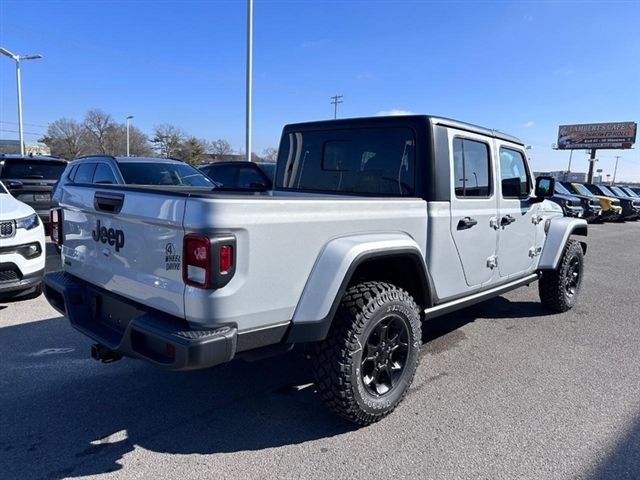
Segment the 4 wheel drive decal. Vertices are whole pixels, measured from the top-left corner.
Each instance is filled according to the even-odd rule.
[[[115,247],[115,251],[117,252],[124,246],[125,242],[124,234],[123,230],[110,228],[108,230],[105,226],[101,226],[100,220],[97,221],[96,229],[92,233],[92,237],[94,241],[103,243],[104,244],[108,243],[110,245]]]
[[[172,270],[180,270],[181,266],[181,255],[177,253],[177,249],[173,243],[167,243],[165,247],[165,267],[167,271]]]

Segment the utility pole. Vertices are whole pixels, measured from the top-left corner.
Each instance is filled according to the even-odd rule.
[[[596,150],[597,149],[593,148],[590,153],[588,177],[587,179],[587,183],[591,184],[593,180],[593,176],[594,166],[596,159]]]
[[[343,95],[337,95],[330,97],[332,100],[331,102],[334,106],[334,119],[337,119],[337,110],[338,104],[343,103],[343,101],[341,100],[343,97]]]
[[[615,156],[616,160],[612,181],[610,185],[613,186],[615,185],[616,174],[617,172],[618,161],[621,156]]]

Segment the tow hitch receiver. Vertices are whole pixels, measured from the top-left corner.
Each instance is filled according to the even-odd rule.
[[[94,359],[103,363],[111,363],[121,359],[122,355],[116,352],[101,344],[96,344],[91,345],[91,357]]]

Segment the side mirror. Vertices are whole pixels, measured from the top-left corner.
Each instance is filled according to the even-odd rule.
[[[555,192],[555,180],[553,177],[545,176],[541,176],[536,178],[535,191],[535,197],[540,201],[544,200],[545,198],[549,198],[553,196]]]

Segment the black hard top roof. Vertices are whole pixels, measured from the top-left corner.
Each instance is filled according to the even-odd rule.
[[[303,130],[308,131],[322,129],[344,129],[362,127],[406,126],[421,127],[425,127],[430,124],[446,126],[487,136],[515,143],[520,145],[524,145],[522,141],[516,137],[499,131],[456,120],[443,117],[428,115],[397,115],[395,116],[385,116],[365,117],[318,121],[292,124],[284,126],[284,133]]]

